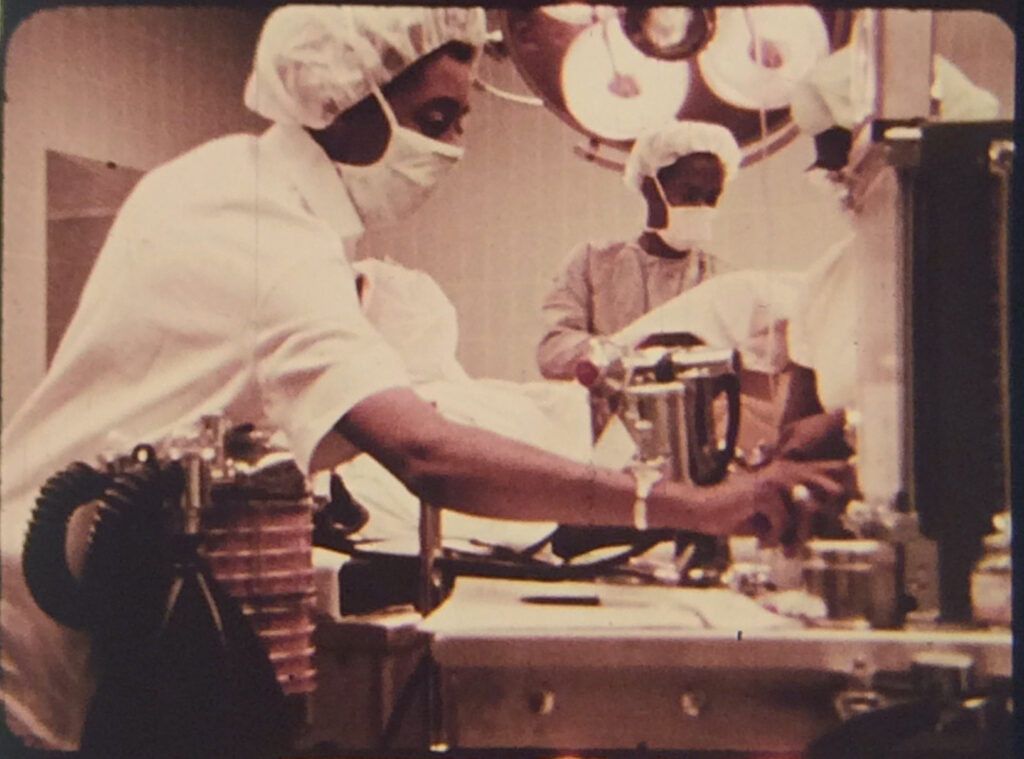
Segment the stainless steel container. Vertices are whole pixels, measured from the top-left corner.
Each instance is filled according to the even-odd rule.
[[[893,569],[895,554],[891,546],[883,542],[871,540],[817,540],[807,543],[808,557],[804,562],[803,575],[806,591],[824,600],[827,611],[827,622],[846,627],[891,627],[895,622],[897,600]]]
[[[649,464],[668,466],[668,474],[675,480],[701,485],[712,484],[722,479],[733,456],[739,427],[739,356],[735,350],[698,347],[664,347],[653,345],[616,357],[605,365],[594,367],[595,380],[602,394],[614,398],[616,411],[637,445],[636,459]]]

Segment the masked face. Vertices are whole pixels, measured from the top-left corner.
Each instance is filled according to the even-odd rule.
[[[725,173],[720,159],[712,153],[698,152],[682,156],[673,163],[659,170],[652,178],[659,201],[657,215],[649,216],[648,223],[658,225],[647,228],[655,233],[669,246],[679,252],[704,246],[712,237],[712,224],[716,211],[716,206],[724,187]],[[660,217],[664,210],[664,224]]]
[[[683,251],[702,247],[712,239],[712,224],[717,211],[717,207],[705,205],[670,205],[660,179],[655,176],[654,181],[666,209],[666,226],[662,228],[652,229],[667,245],[676,250]]]
[[[463,156],[465,148],[428,137],[414,130],[400,125],[390,105],[377,87],[373,86],[374,94],[387,119],[390,129],[390,139],[383,155],[375,163],[365,166],[335,162],[335,165],[347,188],[358,213],[368,229],[390,225],[402,219],[422,205],[440,180]]]

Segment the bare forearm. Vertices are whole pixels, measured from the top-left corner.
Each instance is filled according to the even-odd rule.
[[[339,425],[340,431],[386,466],[417,495],[437,504],[476,515],[508,519],[546,521],[590,525],[632,525],[635,482],[630,474],[578,463],[485,431],[448,422],[427,405],[418,405],[402,395],[390,394],[392,399],[387,405],[372,399],[356,407]],[[721,510],[724,502],[713,489],[695,488],[672,482],[660,482],[649,496],[648,525],[713,532],[730,529],[734,520]],[[366,426],[381,426],[383,435],[374,435]],[[414,432],[411,436],[402,434],[397,425]],[[381,415],[397,417],[391,425]]]
[[[629,525],[633,523],[634,478],[623,472],[582,464],[555,456],[539,449],[474,428],[461,428],[456,435],[446,436],[425,478],[425,496],[462,511],[490,517],[532,520],[555,520],[564,523],[591,525]],[[667,509],[657,514],[662,522],[659,526],[668,526]]]
[[[634,481],[630,474],[580,464],[489,432],[449,422],[408,388],[383,391],[360,402],[337,423],[338,431],[385,466],[415,494],[438,505],[488,517],[595,525],[633,525]],[[710,487],[696,487],[672,481],[660,481],[648,495],[647,524],[654,528],[671,528],[723,535],[754,527],[759,536],[770,542],[785,538],[796,524],[795,541],[805,539],[816,504],[838,503],[846,490],[843,484],[849,477],[849,465],[844,460],[803,462],[778,459],[755,473],[731,475],[725,482]],[[791,494],[798,485],[813,495],[810,499],[798,499]]]

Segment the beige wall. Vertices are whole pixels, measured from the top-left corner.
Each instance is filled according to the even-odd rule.
[[[3,348],[2,361],[3,419],[7,419],[42,376],[45,364],[45,151],[51,150],[146,170],[209,138],[226,132],[259,128],[260,123],[242,108],[241,93],[262,15],[229,9],[96,8],[49,9],[32,15],[12,31],[6,58],[3,148]]]

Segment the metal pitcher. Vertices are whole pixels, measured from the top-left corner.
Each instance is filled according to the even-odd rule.
[[[593,388],[614,401],[613,407],[637,445],[636,459],[649,464],[665,466],[667,475],[678,481],[707,486],[721,480],[734,454],[740,420],[739,355],[735,349],[719,349],[700,346],[657,346],[636,349],[616,356],[595,367]]]

